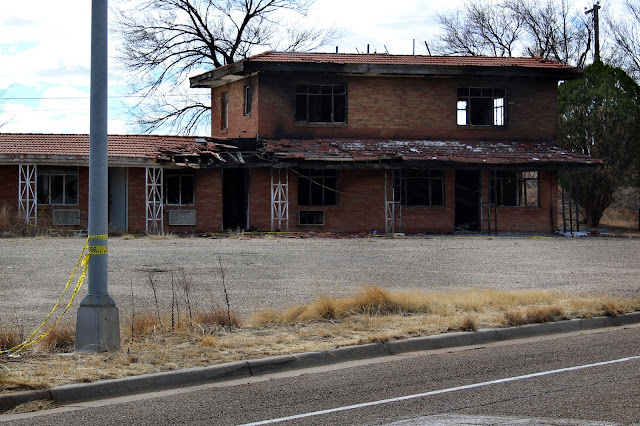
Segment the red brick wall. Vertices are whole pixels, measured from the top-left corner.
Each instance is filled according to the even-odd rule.
[[[455,217],[455,170],[445,170],[444,195],[444,207],[438,207],[402,206],[402,232],[411,234],[420,233],[451,233],[454,231]]]
[[[253,138],[258,135],[259,97],[258,76],[253,76],[248,78],[216,88],[211,91],[212,120],[211,135],[214,137],[233,138]],[[221,129],[221,106],[222,94],[228,92],[228,128],[225,130]],[[244,101],[245,95],[245,88],[248,84],[252,87],[252,106],[250,114],[245,115]]]
[[[128,193],[129,197],[128,204],[128,231],[131,233],[144,233],[146,229],[146,170],[145,168],[128,168]]]
[[[342,232],[385,232],[385,179],[383,170],[373,170],[351,169],[338,171],[338,202],[336,206],[297,206],[297,190],[298,176],[293,168],[289,173],[289,231]],[[453,231],[454,218],[455,188],[454,182],[455,174],[452,169],[445,172],[445,207],[402,207],[402,232],[413,233],[428,232],[447,233]],[[250,224],[260,230],[271,230],[270,173],[269,169],[253,169],[251,176],[251,191]],[[325,222],[324,226],[310,225],[298,225],[298,213],[303,210],[325,210]]]
[[[215,169],[194,170],[195,178],[195,206],[165,206],[163,219],[165,231],[175,233],[210,232],[218,232],[222,230],[222,191],[221,170]],[[146,219],[145,168],[129,168],[129,233],[144,233],[146,229]],[[171,209],[196,210],[196,226],[169,226],[168,216]]]
[[[558,181],[557,171],[539,171],[539,207],[497,207],[497,224],[498,232],[547,233],[554,232],[557,228]],[[483,183],[483,200],[488,200],[489,176],[489,172],[485,171],[482,175]],[[486,218],[488,212],[486,206],[483,211],[483,215],[484,219],[483,228],[486,232],[487,226]],[[491,227],[493,233],[494,231],[494,222],[492,220]]]
[[[557,133],[557,81],[548,79],[524,78],[499,79],[491,78],[424,78],[352,77],[338,76],[322,77],[312,74],[280,73],[276,75],[264,73],[250,80],[254,86],[254,113],[250,116],[243,116],[244,88],[248,80],[242,80],[212,90],[212,135],[234,138],[239,136],[273,138],[339,137],[346,138],[464,139],[533,139],[554,140]],[[295,82],[318,83],[345,83],[348,87],[347,109],[347,124],[313,124],[295,123],[294,110],[294,86]],[[507,91],[507,125],[503,127],[480,127],[458,126],[456,122],[457,87],[505,87]],[[229,92],[229,127],[227,131],[220,131],[220,105],[221,93]]]

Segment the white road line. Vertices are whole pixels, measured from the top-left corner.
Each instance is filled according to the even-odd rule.
[[[241,425],[242,426],[253,426],[270,424],[300,419],[356,409],[403,401],[453,392],[504,383],[511,382],[544,376],[585,369],[620,363],[637,360],[640,360],[640,355],[613,360],[547,371],[518,376],[450,388],[393,398],[340,407],[290,416],[267,420]]]

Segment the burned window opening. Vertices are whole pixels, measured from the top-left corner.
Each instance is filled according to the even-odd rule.
[[[165,201],[166,205],[193,205],[195,196],[195,177],[190,174],[167,174],[165,176]]]
[[[220,108],[221,114],[221,130],[227,130],[228,128],[228,92],[225,92],[221,94],[221,104]]]
[[[329,206],[337,204],[337,174],[335,170],[315,169],[300,169],[298,179],[298,204],[308,206],[316,205],[321,206]]]
[[[458,88],[457,93],[457,124],[460,126],[504,126],[506,123],[506,89],[500,88]]]
[[[347,90],[346,85],[342,84],[316,85],[308,84],[297,84],[295,87],[295,119],[297,122],[320,123],[346,123],[346,106]]]
[[[59,205],[78,205],[78,171],[77,167],[57,167],[39,166],[37,170],[37,196],[38,204]]]
[[[538,171],[527,171],[523,172],[509,171],[495,171],[490,173],[490,193],[491,203],[499,206],[508,207],[539,207],[539,175]]]
[[[400,202],[404,206],[419,206],[440,207],[444,205],[444,186],[443,171],[436,169],[402,169],[396,176],[396,186],[400,190],[395,192],[396,201]]]
[[[251,114],[252,92],[252,86],[248,85],[244,87],[244,115],[249,115]]]

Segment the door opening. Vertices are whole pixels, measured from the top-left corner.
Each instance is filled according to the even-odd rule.
[[[225,230],[230,229],[248,229],[248,194],[249,170],[240,168],[223,169],[222,173],[223,183],[223,227]]]
[[[456,230],[460,230],[477,232],[481,232],[481,172],[478,170],[457,170],[455,178],[455,224]]]

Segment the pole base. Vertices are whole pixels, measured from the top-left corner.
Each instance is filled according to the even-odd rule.
[[[80,306],[77,311],[76,333],[75,344],[75,351],[82,353],[94,353],[119,350],[120,346],[119,313],[117,306]]]

